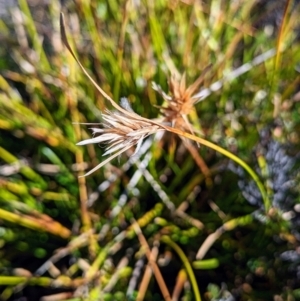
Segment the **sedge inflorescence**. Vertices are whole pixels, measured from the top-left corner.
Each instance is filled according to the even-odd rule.
[[[126,115],[123,111],[112,111],[106,110],[106,113],[102,114],[103,121],[102,124],[102,128],[91,128],[94,137],[80,142],[76,145],[83,145],[97,143],[103,143],[107,145],[104,155],[111,155],[108,159],[104,161],[93,170],[86,174],[87,175],[91,173],[119,155],[136,145],[136,149],[134,153],[135,155],[137,153],[144,139],[160,130],[164,130],[163,126],[143,118],[132,112],[127,111]]]
[[[88,172],[85,176],[90,174],[135,145],[136,147],[134,154],[137,153],[144,139],[150,135],[162,130],[173,132],[172,128],[176,128],[185,131],[194,132],[187,118],[188,114],[190,114],[197,99],[192,98],[195,91],[203,80],[206,72],[209,68],[206,68],[199,78],[190,86],[186,87],[185,74],[179,80],[172,76],[169,82],[170,96],[163,92],[159,85],[153,84],[153,88],[160,93],[166,102],[165,106],[160,107],[163,117],[158,121],[142,117],[132,111],[130,107],[124,99],[120,106],[107,94],[100,87],[89,74],[77,58],[70,46],[67,39],[64,24],[64,18],[61,13],[61,34],[63,42],[82,70],[95,87],[114,108],[113,111],[106,110],[102,115],[102,128],[91,128],[93,134],[92,138],[81,141],[76,145],[82,145],[98,143],[107,145],[103,155],[110,155],[110,157]],[[201,160],[189,146],[194,156],[197,156],[196,161],[202,170],[204,165],[200,162]],[[167,126],[166,124],[172,125],[172,127]]]

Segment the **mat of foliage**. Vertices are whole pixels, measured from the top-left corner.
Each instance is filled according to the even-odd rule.
[[[299,215],[300,211],[299,184],[300,77],[299,8],[298,1],[166,1],[95,1],[45,1],[19,0],[17,5],[9,4],[0,22],[0,300],[233,300],[299,300],[300,293]],[[135,147],[130,148],[88,176],[81,177],[106,159],[107,144],[75,145],[80,141],[93,138],[91,128],[100,128],[109,114],[118,114],[82,71],[61,40],[59,13],[64,12],[67,38],[74,53],[98,84],[115,102],[153,123],[163,121],[164,125],[186,132],[214,145],[196,143],[170,132],[161,130],[138,141],[138,152],[134,155]]]

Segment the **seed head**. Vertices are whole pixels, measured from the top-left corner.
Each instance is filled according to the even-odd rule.
[[[188,87],[186,85],[186,78],[185,73],[180,77],[174,75],[170,77],[169,84],[169,95],[162,90],[160,86],[154,83],[152,85],[153,89],[157,91],[163,98],[166,102],[165,106],[160,107],[162,113],[164,117],[164,122],[170,122],[172,126],[180,129],[185,130],[191,131],[191,126],[189,122],[187,117],[191,112],[193,110],[194,106],[198,99],[193,97],[193,95],[199,86],[203,81],[206,73],[210,68],[212,66],[207,66],[203,71],[196,81]]]
[[[103,120],[101,128],[91,128],[94,138],[83,140],[76,145],[83,145],[97,143],[106,144],[106,150],[103,156],[110,155],[110,157],[102,162],[97,166],[86,174],[84,175],[86,176],[90,174],[127,150],[136,145],[135,154],[139,151],[141,145],[144,139],[150,135],[164,129],[164,127],[158,123],[152,121],[141,117],[133,112],[128,112],[128,114],[118,111],[112,111],[106,110],[106,113],[102,114]]]

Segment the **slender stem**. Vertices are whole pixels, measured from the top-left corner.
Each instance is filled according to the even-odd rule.
[[[265,210],[267,212],[268,212],[271,206],[270,201],[267,195],[267,193],[263,185],[258,176],[253,170],[250,166],[241,159],[235,155],[219,146],[202,138],[198,137],[182,131],[178,129],[170,127],[164,125],[164,128],[168,131],[179,135],[195,141],[212,149],[224,155],[237,163],[244,168],[253,179],[255,182],[258,188],[259,189],[263,199]]]
[[[135,232],[139,240],[141,245],[145,248],[145,254],[147,258],[149,263],[151,266],[157,282],[163,296],[165,301],[171,301],[171,297],[165,282],[160,271],[152,254],[148,244],[137,222],[133,219],[132,220],[132,225]]]
[[[180,258],[184,265],[191,282],[192,287],[193,287],[195,298],[196,301],[201,301],[201,298],[199,290],[195,276],[191,266],[188,259],[180,247],[175,243],[171,240],[169,236],[163,235],[160,240],[175,250]]]

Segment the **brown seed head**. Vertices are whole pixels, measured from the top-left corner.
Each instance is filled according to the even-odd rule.
[[[203,81],[206,73],[210,68],[210,66],[207,66],[195,82],[191,86],[186,87],[186,77],[184,73],[181,78],[177,78],[173,75],[169,81],[169,91],[170,95],[167,95],[161,88],[161,87],[153,83],[153,89],[157,91],[164,99],[166,101],[166,105],[160,108],[166,122],[170,122],[173,126],[181,129],[190,131],[191,127],[188,122],[187,117],[191,112],[193,108],[195,103],[197,102],[197,98],[193,98],[193,95],[199,86]]]
[[[140,148],[144,138],[161,130],[165,130],[164,127],[159,124],[143,118],[132,112],[128,112],[128,114],[118,111],[113,112],[106,110],[106,113],[102,115],[103,119],[102,128],[91,128],[94,138],[84,140],[76,144],[79,145],[83,145],[96,143],[107,144],[106,151],[103,155],[112,155],[86,174],[85,177],[98,169],[114,158],[136,145],[137,146],[134,154],[136,154]]]

